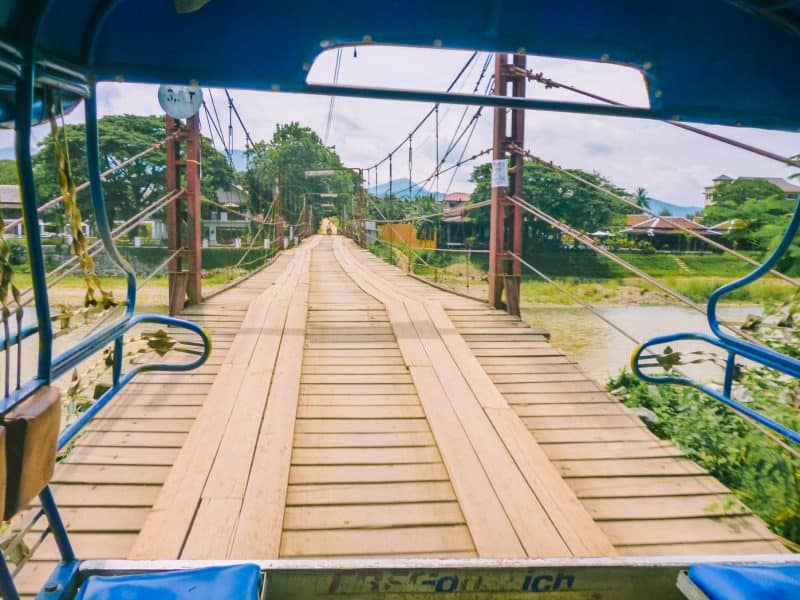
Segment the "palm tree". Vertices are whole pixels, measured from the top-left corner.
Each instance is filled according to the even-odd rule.
[[[647,210],[650,206],[649,198],[647,196],[647,192],[645,188],[639,186],[634,194],[633,199],[637,204],[640,207]]]

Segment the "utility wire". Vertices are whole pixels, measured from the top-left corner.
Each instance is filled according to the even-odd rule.
[[[438,109],[440,103],[434,104],[434,106],[407,135],[403,137],[402,141],[388,153],[379,161],[367,168],[376,168],[389,160],[389,156],[397,152],[405,143],[409,136],[413,136],[422,126]],[[472,53],[467,61],[452,81],[445,92],[450,92],[475,58],[478,56],[478,51]]]
[[[323,144],[327,146],[331,126],[333,119],[334,107],[336,96],[332,95],[330,99],[324,136],[323,140]],[[335,64],[334,70],[333,85],[337,85],[338,83],[340,71],[342,54],[342,48],[337,48]]]
[[[744,150],[762,156],[789,166],[800,167],[800,160],[782,156],[772,152],[702,129],[674,120],[661,120],[665,123]],[[543,84],[546,89],[560,88],[615,106],[626,106],[625,104],[554,80],[545,76],[541,73],[535,73],[531,70],[519,67],[511,66],[510,70],[515,70],[520,74],[524,75],[530,80]]]

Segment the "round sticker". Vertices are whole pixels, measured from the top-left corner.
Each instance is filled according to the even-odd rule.
[[[177,119],[184,119],[195,115],[198,111],[203,102],[202,90],[199,87],[193,86],[161,85],[158,91],[158,101],[163,110],[170,116]]]

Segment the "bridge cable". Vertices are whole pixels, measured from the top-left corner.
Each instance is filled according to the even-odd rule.
[[[673,120],[665,119],[660,119],[662,122],[691,132],[738,148],[784,164],[788,166],[800,167],[800,160],[783,156],[706,130]],[[544,85],[546,89],[560,88],[615,106],[628,106],[623,103],[554,80],[545,76],[541,73],[535,73],[531,70],[520,67],[510,66],[510,70],[526,77],[530,80]]]
[[[508,148],[511,152],[519,154],[541,165],[563,174],[582,184],[654,217],[664,219],[667,223],[689,235],[701,240],[709,245],[752,265],[758,267],[761,263],[743,254],[693,230],[668,217],[658,215],[649,209],[642,207],[629,198],[615,193],[602,186],[590,181],[571,171],[557,165],[551,161],[547,161],[518,146],[513,144]],[[776,277],[796,287],[800,287],[800,281],[786,275],[772,268],[769,272]]]
[[[378,166],[389,160],[389,154],[395,153],[404,145],[408,135],[414,135],[431,116],[436,112],[438,112],[439,103],[436,103],[433,108],[429,110],[412,130],[405,136],[402,141],[379,161],[372,165],[370,168]],[[475,50],[448,86],[445,92],[450,92],[477,56],[478,52]]]
[[[327,146],[327,142],[329,137],[330,128],[333,120],[334,108],[336,97],[337,96],[333,95],[330,98],[327,116],[324,138],[323,139],[323,145]],[[342,47],[337,48],[333,80],[333,85],[337,85],[339,77],[342,57]]]

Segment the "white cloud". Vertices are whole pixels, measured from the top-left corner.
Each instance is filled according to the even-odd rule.
[[[628,190],[644,186],[653,197],[681,204],[701,204],[703,187],[717,174],[786,177],[793,172],[780,164],[655,121],[530,111],[526,112],[526,146],[539,155],[558,164],[600,172]],[[328,143],[334,145],[347,166],[370,166],[401,142],[431,106],[427,104],[339,97],[335,103],[335,112]],[[339,83],[444,90],[471,53],[461,51],[401,50],[376,46],[359,48],[355,58],[351,47],[343,49]],[[330,100],[326,97],[234,90],[231,94],[254,139],[269,139],[277,124],[295,119],[323,134]],[[530,57],[529,67],[557,80],[609,96],[618,101],[641,106],[647,104],[643,79],[637,71],[612,65]],[[156,86],[107,83],[100,85],[100,114],[157,114],[161,112],[156,99]],[[788,156],[800,152],[800,134],[736,128],[708,127],[715,132]],[[413,179],[422,180],[434,170],[436,152],[431,118],[413,139]],[[442,106],[440,113],[440,153],[445,150],[464,108],[457,106]],[[468,156],[491,145],[491,109],[486,108],[466,152]],[[322,54],[309,73],[309,79],[326,83],[332,78],[335,50]],[[529,83],[528,96],[578,101],[582,99],[565,90],[545,90],[541,85]],[[471,92],[487,54],[481,53],[457,90]],[[408,177],[407,145],[395,155],[393,177]],[[213,92],[226,135],[228,122],[227,102],[221,90]],[[467,165],[459,170],[452,190],[471,190]],[[237,124],[234,129],[234,147],[244,148],[244,136]],[[1,132],[0,147],[13,144],[10,132]],[[72,123],[82,120],[83,109],[79,108],[67,119]],[[388,169],[385,165],[378,174],[381,181],[388,180]],[[35,140],[47,134],[45,127],[36,127]],[[441,178],[440,189],[445,188],[450,172]],[[468,120],[475,108],[467,110]]]

